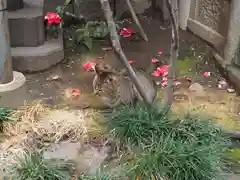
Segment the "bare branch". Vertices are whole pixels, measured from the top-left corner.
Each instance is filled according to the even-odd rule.
[[[135,11],[130,1],[131,0],[126,0],[126,2],[131,13],[132,17],[134,21],[138,27],[140,31],[140,33],[142,37],[145,41],[148,41],[148,38],[141,25],[139,21],[137,16],[136,15]]]
[[[179,47],[179,35],[177,21],[178,11],[177,9],[173,9],[172,6],[172,5],[171,1],[175,1],[177,0],[166,0],[167,2],[166,4],[168,9],[170,13],[170,17],[172,25],[172,31],[173,29],[172,37],[174,42],[173,42],[175,46],[176,49],[180,48]]]
[[[107,21],[108,26],[110,33],[112,44],[113,47],[123,65],[124,65],[129,73],[131,79],[133,83],[136,87],[143,100],[146,104],[146,105],[150,106],[152,103],[150,99],[148,99],[147,95],[146,95],[142,86],[140,83],[139,79],[137,77],[135,72],[131,66],[128,62],[128,60],[122,49],[119,39],[117,31],[115,22],[114,22],[112,13],[109,2],[108,0],[100,0],[101,4],[105,17]]]
[[[166,89],[165,90],[164,95],[164,99],[165,107],[167,108],[171,107],[173,100],[173,94],[174,88],[173,81],[175,77],[175,67],[176,61],[178,57],[179,47],[179,37],[177,21],[177,9],[172,10],[174,9],[173,8],[170,0],[166,0],[167,2],[167,7],[170,13],[170,17],[172,26],[172,36],[171,43],[170,58],[168,68],[169,68],[168,77],[168,84]],[[178,0],[172,0],[172,1],[176,1],[176,2],[173,3],[177,3],[177,1]],[[176,8],[178,7],[176,6],[175,6]]]

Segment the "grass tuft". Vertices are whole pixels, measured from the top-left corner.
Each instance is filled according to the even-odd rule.
[[[63,171],[63,167],[57,166],[52,163],[51,164],[45,160],[44,159],[42,153],[38,152],[26,152],[21,156],[17,156],[16,158],[16,162],[10,165],[7,169],[8,178],[10,178],[16,180],[70,180],[70,176],[68,174]]]
[[[131,160],[126,161],[125,167],[126,175],[132,179],[140,178],[141,179],[158,179],[162,178],[166,179],[183,180],[197,180],[202,179],[206,180],[217,179],[221,179],[220,175],[221,159],[224,155],[223,150],[230,140],[223,134],[225,134],[222,128],[215,125],[213,120],[209,119],[204,119],[187,113],[183,118],[179,119],[174,118],[169,114],[165,116],[163,108],[154,107],[150,109],[140,104],[134,107],[122,107],[108,120],[109,127],[114,129],[115,136],[120,139],[123,143],[129,142],[140,148],[142,150],[132,153],[136,153]]]
[[[13,118],[12,120],[11,116],[14,112],[14,110],[10,108],[2,107],[0,107],[0,132],[3,132],[3,129],[4,123],[8,123],[12,122]]]
[[[153,137],[153,135],[159,134],[166,134],[171,130],[173,122],[168,120],[168,116],[165,116],[165,112],[163,108],[154,107],[150,109],[143,105],[139,104],[133,107],[129,106],[122,106],[115,110],[110,117],[108,117],[107,123],[110,129],[114,131],[115,136],[120,140],[124,142],[128,141],[134,145],[139,145],[145,142],[149,142]]]

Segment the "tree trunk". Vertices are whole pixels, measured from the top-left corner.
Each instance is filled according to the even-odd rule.
[[[179,38],[177,20],[178,19],[177,16],[178,16],[177,7],[178,6],[174,5],[175,9],[173,9],[172,4],[176,3],[177,3],[177,0],[172,0],[172,2],[171,4],[171,0],[167,0],[167,7],[170,13],[170,17],[172,26],[172,34],[171,43],[170,58],[168,68],[168,84],[166,90],[165,88],[164,97],[164,103],[166,108],[167,108],[171,107],[173,100],[173,94],[174,86],[173,81],[175,78],[175,67],[176,61],[178,57],[179,47]]]
[[[131,66],[130,64],[129,66],[128,60],[123,51],[120,43],[117,31],[115,22],[114,22],[112,13],[109,2],[108,0],[100,0],[103,11],[108,24],[108,26],[110,33],[112,44],[113,47],[123,65],[124,65],[129,73],[131,79],[136,88],[146,104],[146,105],[151,106],[152,102],[151,101],[146,95],[143,88],[142,87],[138,78],[137,77],[135,72]]]

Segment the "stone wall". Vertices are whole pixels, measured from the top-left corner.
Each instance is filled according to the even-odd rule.
[[[230,1],[228,0],[196,0],[196,4],[195,17],[194,19],[198,21],[204,25],[221,34],[221,35],[226,37],[227,33],[229,11],[230,5]]]
[[[239,65],[240,65],[240,1],[238,0],[232,0],[231,9],[229,24],[228,28],[229,27],[226,45],[224,53],[224,59],[228,65],[229,64],[233,63]]]
[[[225,47],[228,34],[229,20],[229,18],[231,2],[230,0],[191,0],[191,5],[189,17],[187,26],[193,33],[210,43],[221,56],[224,56],[224,49]],[[180,0],[183,2],[184,4],[184,0]]]

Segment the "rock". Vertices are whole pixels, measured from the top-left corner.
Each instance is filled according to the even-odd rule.
[[[57,75],[52,75],[46,79],[49,81],[54,80],[59,80],[61,78]]]
[[[203,86],[198,83],[193,83],[189,88],[189,90],[195,92],[197,96],[201,96],[205,95],[205,90]]]
[[[235,91],[235,89],[231,88],[227,88],[227,92],[230,93],[234,93]]]
[[[88,175],[95,175],[103,163],[106,158],[108,157],[108,152],[107,154],[108,149],[106,148],[102,148],[99,152],[96,148],[92,147],[87,147],[83,152],[79,154],[78,158],[75,159],[76,168],[77,172],[81,173],[82,172],[86,173]]]
[[[62,160],[67,161],[75,159],[78,155],[78,153],[82,147],[80,143],[66,142],[61,142],[57,144],[51,144],[46,150],[45,148],[44,155],[44,159],[58,159]]]
[[[218,88],[224,90],[226,90],[227,89],[229,85],[228,84],[225,80],[222,80],[218,82]]]
[[[54,144],[50,145],[44,152],[44,158],[59,163],[72,163],[75,167],[77,173],[81,174],[83,173],[88,175],[92,175],[96,174],[98,170],[101,166],[104,161],[108,156],[108,152],[109,148],[105,147],[99,150],[93,147],[89,146],[84,147],[84,146],[79,143],[71,142],[60,142],[62,143]]]

